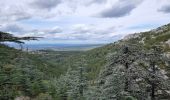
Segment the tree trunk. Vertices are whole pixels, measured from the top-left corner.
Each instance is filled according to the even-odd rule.
[[[157,85],[153,82],[155,81],[152,81],[151,86],[151,100],[155,100],[155,90],[156,86],[154,85]],[[153,61],[152,66],[152,75],[153,73],[152,79],[154,80],[155,78],[154,74],[155,76],[155,63]]]
[[[151,100],[155,100],[155,85],[156,84],[152,83],[151,92]]]
[[[129,86],[129,81],[127,76],[125,76],[125,86],[124,91],[128,92]],[[127,62],[125,65],[126,74],[125,75],[127,74],[129,66]]]
[[[62,100],[67,100],[67,96],[65,95],[66,96],[62,96]]]
[[[81,96],[83,96],[83,84],[82,86],[83,80],[83,70],[81,66],[80,71],[80,84],[79,91]]]

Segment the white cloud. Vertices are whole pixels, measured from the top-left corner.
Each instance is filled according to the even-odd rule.
[[[161,6],[160,9],[157,10],[164,13],[170,13],[170,2],[168,0],[164,0],[167,2]]]
[[[16,35],[22,36],[29,35],[47,37],[51,40],[67,42],[65,41],[99,41],[108,42],[119,39],[123,36],[132,32],[136,32],[145,31],[159,26],[170,22],[169,4],[169,0],[109,0],[11,0],[0,0],[0,31],[10,32]]]
[[[102,17],[110,17],[108,18],[117,17],[122,17],[127,15],[131,13],[131,11],[137,7],[143,0],[134,0],[136,1],[128,0],[119,0],[118,2],[114,3],[109,7],[105,9],[101,12],[99,16]]]
[[[45,9],[49,10],[55,7],[61,3],[61,0],[35,0],[31,2],[30,5],[32,7],[34,7],[40,9]]]

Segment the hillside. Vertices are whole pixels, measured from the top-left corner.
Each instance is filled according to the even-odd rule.
[[[164,26],[157,28],[157,29],[146,32],[136,33],[126,36],[123,40],[120,40],[117,42],[106,45],[102,47],[96,48],[95,49],[84,52],[74,53],[70,56],[58,61],[58,59],[53,59],[55,55],[53,54],[57,53],[55,54],[61,53],[62,55],[62,52],[57,52],[53,51],[52,53],[47,51],[45,52],[49,54],[49,56],[42,57],[43,59],[47,61],[48,60],[52,63],[56,63],[54,64],[59,67],[56,68],[62,67],[63,68],[68,68],[68,66],[71,66],[72,68],[76,67],[76,62],[81,62],[82,59],[85,60],[86,65],[85,66],[87,67],[89,79],[95,79],[98,75],[101,69],[106,63],[107,62],[106,59],[108,54],[114,52],[120,44],[125,44],[123,43],[130,44],[140,44],[144,45],[144,47],[149,49],[152,45],[163,45],[166,54],[169,55],[170,47],[170,24]],[[69,52],[67,52],[65,53],[69,53]],[[49,60],[50,59],[52,60]]]
[[[57,77],[56,76],[61,73],[57,71],[59,70],[54,70],[56,69],[55,66],[45,61],[43,61],[39,59],[34,55],[29,54],[25,52],[20,51],[13,48],[7,47],[6,45],[0,44],[0,85],[1,92],[0,90],[0,99],[5,100],[12,100],[18,95],[24,95],[26,94],[28,96],[33,97],[39,94],[40,93],[45,93],[47,90],[46,81],[53,77]]]
[[[116,73],[116,71],[111,71],[114,70],[118,70],[122,67],[112,66],[108,67],[108,57],[114,54],[119,52],[121,53],[121,45],[132,45],[134,44],[139,46],[135,47],[137,50],[137,54],[134,54],[138,56],[138,53],[140,53],[140,51],[147,53],[142,56],[147,55],[148,52],[152,53],[153,47],[154,46],[160,46],[163,51],[163,56],[164,54],[169,64],[169,54],[170,48],[169,44],[170,38],[170,24],[163,26],[151,31],[138,33],[133,34],[126,37],[122,40],[117,41],[117,42],[106,45],[102,47],[97,48],[85,52],[81,52],[65,58],[65,59],[58,63],[65,62],[59,65],[59,66],[63,68],[68,68],[69,70],[70,66],[73,70],[73,77],[72,75],[72,71],[68,70],[63,73],[67,73],[63,75],[58,79],[59,83],[58,85],[56,86],[63,87],[63,83],[68,84],[74,84],[75,86],[74,88],[68,89],[69,91],[76,91],[75,88],[80,87],[75,85],[76,84],[83,84],[81,83],[75,83],[73,82],[77,80],[75,75],[74,74],[80,71],[79,67],[83,67],[85,70],[85,76],[87,80],[86,81],[88,82],[87,89],[83,90],[88,94],[84,94],[85,96],[95,100],[103,100],[104,96],[106,96],[107,100],[120,100],[118,96],[114,97],[119,99],[110,99],[114,92],[118,93],[123,90],[123,83],[121,83],[125,80],[120,80],[125,78],[125,76],[120,76],[118,75],[122,75],[120,73]],[[145,63],[137,66],[140,66],[139,68],[133,70],[137,70],[138,74],[134,74],[139,76],[135,76],[136,77],[146,77],[145,79],[140,82],[136,84],[132,83],[139,88],[139,86],[140,90],[136,90],[132,89],[132,91],[136,91],[130,95],[129,99],[121,98],[121,100],[137,100],[135,98],[141,99],[146,100],[144,99],[150,100],[150,96],[143,96],[148,94],[150,92],[146,92],[148,90],[142,90],[148,87],[145,87],[146,86],[150,86],[151,89],[153,85],[151,84],[153,80],[147,79],[148,78],[153,75],[150,75],[150,71],[148,72],[144,70],[148,70]],[[165,82],[163,86],[168,86],[169,82],[166,77],[170,77],[170,69],[165,63],[161,63],[161,67],[157,68],[162,71],[158,72],[158,73],[162,73],[165,80],[164,79],[160,79],[159,75],[154,76],[154,77],[158,76],[159,77],[156,81],[157,82]],[[161,93],[156,97],[166,100],[170,97],[169,95],[169,91],[164,88],[167,91],[158,90],[163,92],[163,94]],[[58,88],[58,96],[59,94],[66,95],[63,92],[67,94],[67,88],[65,91],[63,88]],[[132,58],[121,58],[122,54],[120,54],[120,59],[124,60],[124,59],[128,61],[130,59],[137,60],[133,58],[137,57],[132,55]],[[151,59],[151,61],[155,59],[154,57],[151,57],[146,59]],[[115,84],[112,80],[117,77],[120,77],[117,79],[115,79]],[[126,95],[125,97],[129,95],[124,91],[126,93],[121,96]],[[70,78],[72,78],[73,83],[72,82],[70,83]],[[156,62],[160,62],[161,60],[166,61],[162,59],[161,59]],[[113,73],[117,74],[118,76],[112,77],[115,75]],[[144,58],[146,57],[143,57],[139,59],[139,61]],[[141,66],[143,66],[145,66],[143,70]],[[144,74],[142,73],[147,73],[143,76],[140,76]],[[70,93],[74,96],[74,92]],[[159,53],[155,54],[152,55],[159,55]],[[144,88],[139,85],[143,86],[145,84]],[[55,59],[54,62],[58,62]],[[70,98],[76,98],[71,96]],[[141,80],[140,78],[138,79],[135,80]],[[158,95],[158,92],[153,93],[153,94],[157,93]],[[77,75],[77,76],[82,77],[82,76]],[[115,85],[117,87],[112,87]],[[118,68],[119,69],[114,69],[114,68]],[[132,48],[133,50],[133,45]],[[52,53],[51,56],[53,55]],[[85,84],[87,83],[82,83]],[[103,93],[105,94],[100,94]],[[132,98],[135,97],[134,99]],[[156,99],[151,99],[154,100]]]

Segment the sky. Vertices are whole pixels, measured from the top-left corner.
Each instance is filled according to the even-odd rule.
[[[9,32],[16,36],[31,36],[44,37],[38,41],[30,42],[33,43],[48,43],[79,44],[92,44],[109,43],[121,39],[125,36],[129,34],[146,31],[156,28],[162,25],[170,23],[170,0],[0,0],[0,31]]]

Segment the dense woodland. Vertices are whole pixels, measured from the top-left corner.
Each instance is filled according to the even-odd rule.
[[[34,52],[27,51],[17,50],[6,45],[2,42],[15,42],[20,44],[18,45],[24,45],[22,40],[36,40],[38,37],[15,37],[8,33],[0,32],[0,100],[69,100],[170,100],[170,53],[170,24],[168,24],[151,31],[133,34],[128,36],[123,39],[113,43],[92,50],[86,51],[61,51],[41,50]]]

